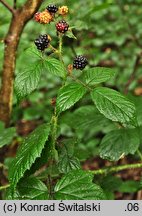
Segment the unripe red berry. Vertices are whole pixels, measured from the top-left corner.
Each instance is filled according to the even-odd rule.
[[[61,33],[66,33],[64,32],[68,31],[69,26],[67,22],[63,20],[59,21],[56,25],[56,27],[57,31]]]

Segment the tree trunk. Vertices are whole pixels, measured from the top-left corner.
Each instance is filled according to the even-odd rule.
[[[12,108],[13,92],[14,75],[16,59],[16,54],[19,41],[21,34],[27,22],[29,21],[40,6],[42,2],[42,0],[28,0],[22,8],[15,10],[12,17],[10,26],[6,37],[4,41],[5,43],[4,59],[2,75],[2,82],[0,96],[0,120],[4,122],[7,127],[9,125]]]

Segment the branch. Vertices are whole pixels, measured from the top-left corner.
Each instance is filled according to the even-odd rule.
[[[115,173],[123,170],[130,169],[138,168],[142,168],[142,163],[139,163],[135,164],[131,164],[116,166],[108,167],[97,170],[91,171],[89,171],[95,175],[106,175],[111,173]]]
[[[43,0],[27,0],[25,4],[20,8],[16,10],[12,9],[13,12],[14,10],[14,16],[12,16],[11,21],[8,32],[5,38],[5,43],[4,60],[3,65],[2,78],[0,94],[0,120],[4,122],[6,126],[8,126],[10,121],[10,117],[12,109],[13,88],[14,76],[15,67],[16,59],[16,51],[19,43],[20,37],[26,24],[33,16],[40,6]]]
[[[13,14],[15,14],[15,10],[6,2],[4,1],[6,0],[0,0],[1,3]]]

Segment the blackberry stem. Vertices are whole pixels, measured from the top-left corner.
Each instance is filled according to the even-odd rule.
[[[65,65],[63,60],[62,53],[63,40],[63,36],[60,32],[58,36],[59,38],[59,50],[58,55],[59,53],[59,58],[63,65]],[[66,75],[64,79],[64,84],[62,85],[64,85],[67,79],[67,72]]]
[[[142,168],[142,163],[138,163],[136,164],[129,164],[116,166],[108,167],[97,170],[90,171],[92,174],[97,175],[106,175],[111,173],[115,173],[123,170],[130,169]]]
[[[62,34],[59,33],[59,53],[60,61],[64,64],[62,56],[62,44],[63,46]]]

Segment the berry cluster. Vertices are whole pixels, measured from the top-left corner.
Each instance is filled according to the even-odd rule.
[[[56,27],[57,31],[61,33],[66,33],[64,32],[68,31],[69,26],[67,22],[63,20],[59,21],[56,25]]]
[[[48,37],[48,35],[44,34],[45,35],[40,35],[39,38],[38,37],[35,41],[35,45],[36,45],[38,50],[43,51],[48,47],[50,40]]]
[[[67,6],[63,6],[58,8],[56,5],[51,4],[47,6],[45,10],[41,12],[37,12],[34,17],[35,21],[40,23],[43,24],[48,24],[52,21],[54,21],[55,15],[58,12],[59,15],[63,16],[67,15],[67,14],[69,10]]]
[[[48,5],[46,9],[47,9],[49,13],[56,13],[58,11],[58,7],[55,5]]]
[[[67,11],[69,11],[67,6],[63,6],[58,8],[56,5],[51,4],[46,7],[46,9],[42,12],[37,12],[34,17],[35,21],[36,21],[42,24],[48,24],[52,21],[54,21],[55,15],[55,14],[58,10],[58,14],[64,16],[69,12]],[[61,33],[66,33],[64,32],[68,31],[69,26],[67,22],[64,20],[62,20],[57,23],[56,22],[56,27],[57,31]]]
[[[86,66],[88,64],[88,60],[86,59],[87,58],[82,55],[77,55],[79,56],[76,56],[73,62],[73,68],[83,70]]]
[[[59,15],[65,16],[68,12],[68,8],[67,6],[63,6],[58,8],[56,5],[51,4],[46,7],[46,8],[47,9],[42,12],[37,12],[35,15],[35,20],[40,23],[45,24],[47,24],[54,20],[55,16],[55,14],[57,11]],[[35,44],[38,50],[43,51],[47,48],[50,42],[51,38],[49,38],[49,36],[45,34],[46,35],[41,35],[35,40]],[[88,61],[85,56],[81,55],[79,55],[74,58],[74,59],[72,67],[73,68],[77,69],[82,70],[85,68],[88,63]],[[60,20],[57,24],[56,22],[56,28],[57,32],[59,32],[63,34],[67,32],[69,28],[69,24],[64,20]],[[72,71],[72,69],[69,70]]]

